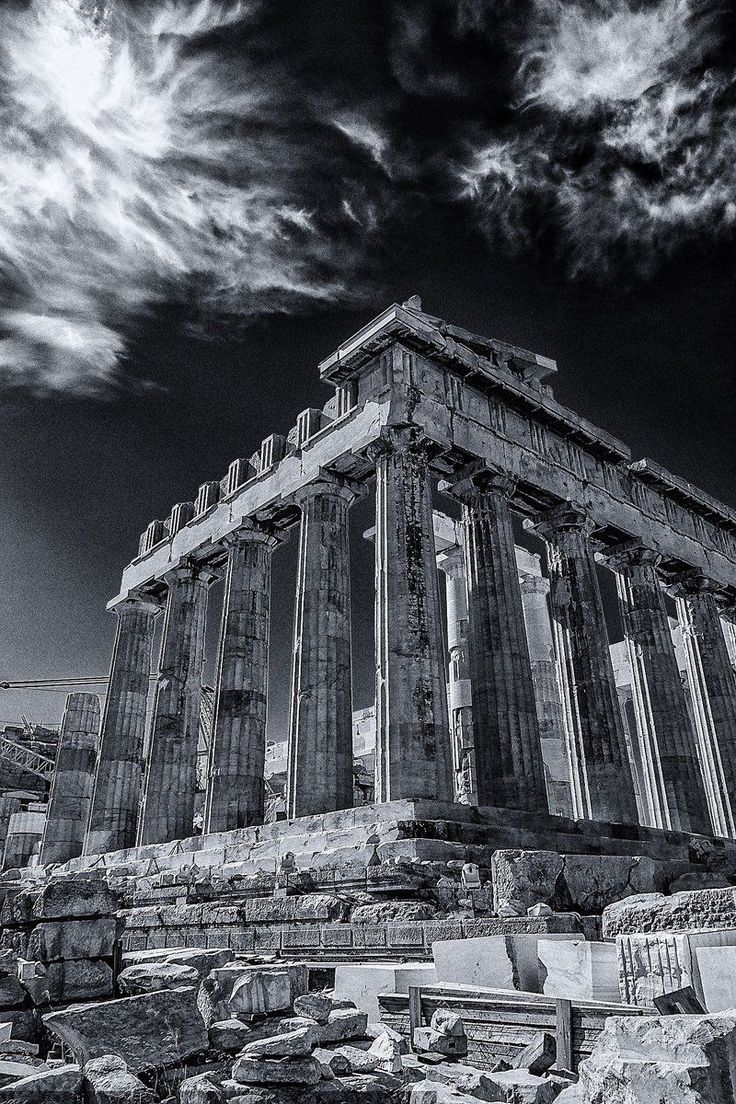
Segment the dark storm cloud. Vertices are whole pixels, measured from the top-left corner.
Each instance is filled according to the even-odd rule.
[[[213,3],[209,0],[102,6],[90,0],[35,0],[4,9],[0,48],[0,289],[0,379],[38,392],[105,393],[123,378],[128,339],[139,321],[165,302],[182,301],[198,333],[217,333],[267,312],[295,312],[318,304],[355,303],[380,285],[395,256],[422,232],[422,216],[434,203],[455,204],[458,222],[468,217],[502,250],[540,248],[563,256],[569,274],[647,274],[685,241],[731,237],[736,219],[736,96],[729,28],[719,8],[693,0],[407,0]]]

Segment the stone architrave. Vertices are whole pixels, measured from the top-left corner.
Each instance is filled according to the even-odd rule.
[[[514,490],[514,482],[504,475],[477,464],[452,485],[451,491],[462,503],[468,601],[471,681],[473,692],[473,725],[478,803],[482,805],[546,811],[547,799],[535,696],[525,626],[509,500]]]
[[[589,539],[594,523],[581,511],[564,503],[538,521],[535,528],[547,544],[551,588],[550,597],[559,680],[563,701],[571,770],[573,805],[576,818],[636,824],[637,810],[630,763],[628,758],[609,649],[608,635],[593,553]]]
[[[289,737],[288,742],[287,801],[288,816],[293,818],[348,808],[353,802],[351,607],[348,511],[362,487],[324,472],[319,479],[301,489],[296,496],[301,512]]]
[[[77,692],[67,695],[59,739],[56,762],[51,786],[39,864],[62,863],[82,854],[93,789],[97,747],[100,733],[100,703],[97,694]]]
[[[98,854],[135,846],[141,791],[142,761],[155,620],[161,609],[152,598],[128,598],[115,607],[118,623],[100,736],[91,806],[83,850],[83,854]]]
[[[376,532],[375,553],[376,575],[375,638],[376,670],[376,801],[383,802],[404,798],[452,800],[453,783],[441,625],[439,580],[437,574],[429,466],[433,449],[415,426],[401,425],[384,427],[381,438],[368,449],[376,465]]]
[[[453,766],[456,782],[456,798],[460,803],[477,805],[475,757],[473,743],[472,708],[468,630],[468,605],[464,551],[457,543],[438,553],[437,564],[446,576],[446,605],[449,661],[448,682],[448,704],[452,744]]]
[[[736,675],[731,664],[721,623],[716,594],[706,578],[697,572],[688,572],[675,581],[671,591],[676,598],[678,615],[684,641],[689,685],[702,765],[707,800],[714,832],[725,837],[736,837]]]
[[[549,811],[555,815],[569,817],[573,816],[568,749],[565,734],[563,707],[558,683],[548,599],[551,584],[545,576],[522,570],[519,577],[542,751],[545,768]]]
[[[225,540],[228,558],[219,649],[218,666],[204,818],[204,833],[227,831],[262,823],[264,815],[264,770],[265,766],[272,552],[281,538],[265,526],[248,521]]]
[[[636,542],[628,542],[604,553],[606,562],[616,573],[618,595],[633,680],[634,705],[641,750],[643,778],[655,827],[707,834],[711,829],[696,739],[691,723],[657,571],[660,555]]]
[[[216,576],[209,568],[189,562],[172,569],[165,578],[169,587],[147,758],[147,769],[138,844],[161,843],[186,837],[192,834],[196,785],[196,764],[208,586]]]

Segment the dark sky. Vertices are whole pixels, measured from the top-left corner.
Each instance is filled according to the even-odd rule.
[[[67,84],[45,52],[54,27],[28,23],[34,7],[18,4],[0,56],[0,124],[14,118],[16,170],[35,142],[32,176],[0,167],[0,192],[11,210],[0,245],[4,308],[0,312],[2,584],[0,591],[0,680],[106,673],[115,619],[104,610],[146,524],[258,446],[265,434],[288,431],[300,410],[330,397],[317,380],[316,363],[388,303],[419,293],[428,312],[558,359],[557,398],[647,455],[735,507],[734,149],[731,26],[677,0],[646,4],[475,3],[308,3],[270,4],[212,32],[195,4],[184,6],[196,24],[158,32],[169,69],[152,80],[151,31],[128,22],[130,96],[101,115],[88,87],[103,79],[85,48],[80,56],[94,70],[81,90]],[[371,550],[359,536],[372,522],[371,498],[353,508],[356,705],[369,704],[372,653]],[[272,731],[281,728],[286,700],[297,534],[277,558],[274,582]],[[62,696],[3,691],[0,720],[59,720]],[[40,60],[49,67],[30,100],[11,79]],[[64,125],[42,134],[33,105],[53,97]],[[94,33],[108,35],[105,58],[119,62],[120,25],[108,14]],[[73,57],[87,26],[56,4]],[[212,665],[218,597],[213,593]]]

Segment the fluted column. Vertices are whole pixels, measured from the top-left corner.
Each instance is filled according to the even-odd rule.
[[[736,678],[731,665],[721,624],[716,596],[707,579],[695,571],[682,576],[673,586],[685,648],[689,683],[709,811],[714,831],[724,837],[736,837]]]
[[[563,506],[552,511],[537,523],[537,530],[547,543],[551,589],[550,599],[560,686],[562,694],[570,760],[573,804],[576,817],[621,823],[636,823],[637,811],[632,777],[619,710],[606,625],[594,558],[589,539],[593,524],[577,509]]]
[[[453,494],[462,501],[464,544],[468,595],[470,668],[473,693],[473,722],[478,804],[521,809],[546,810],[547,802],[542,754],[521,595],[509,501],[514,489],[513,480],[477,465],[450,488]]]
[[[62,863],[82,853],[94,782],[96,755],[100,731],[100,703],[97,694],[79,692],[67,695],[59,738],[56,761],[47,808],[45,825],[39,860],[41,864]]]
[[[542,750],[545,772],[549,811],[555,815],[573,817],[568,747],[565,736],[564,714],[556,670],[554,647],[548,600],[550,580],[540,574],[524,572],[520,574],[520,585]]]
[[[351,616],[348,511],[360,488],[325,472],[317,481],[301,489],[295,498],[302,511],[300,531],[290,723],[288,746],[287,803],[288,817],[299,817],[350,807],[353,803]]]
[[[204,817],[204,833],[227,831],[262,823],[264,815],[264,773],[266,738],[272,552],[281,539],[268,528],[253,522],[247,522],[222,542],[229,548],[220,638],[211,745],[209,750],[208,775]]]
[[[642,759],[642,780],[646,789],[654,827],[696,832],[710,832],[710,823],[695,733],[692,729],[657,571],[660,556],[636,542],[629,542],[605,553],[606,561],[616,573],[618,595],[633,681],[634,706]]]
[[[118,623],[101,729],[92,800],[83,854],[98,854],[134,846],[136,839],[141,790],[143,750],[155,619],[160,611],[159,605],[148,599],[130,598],[115,607]]]
[[[471,681],[468,630],[468,603],[464,552],[460,545],[454,545],[437,554],[437,564],[446,576],[446,602],[449,667],[447,684],[453,767],[455,778],[455,796],[459,803],[477,805],[476,773],[473,741]]]
[[[169,588],[152,719],[139,838],[139,844],[158,843],[187,837],[192,834],[196,785],[196,764],[208,586],[216,576],[210,569],[194,564],[185,564],[175,568],[165,576]]]
[[[453,801],[452,773],[441,624],[439,581],[437,574],[429,466],[431,451],[415,426],[386,427],[369,453],[376,463],[376,595],[375,618],[376,690],[376,801],[386,801],[407,798]]]

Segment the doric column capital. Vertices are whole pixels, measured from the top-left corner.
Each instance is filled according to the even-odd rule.
[[[408,453],[421,457],[428,463],[439,452],[439,446],[425,435],[421,427],[411,424],[384,425],[380,431],[380,436],[367,447],[366,454],[371,461],[376,462],[386,455]]]
[[[437,554],[437,566],[451,579],[455,579],[465,574],[465,564],[464,551],[460,545],[453,545],[444,549]]]
[[[289,533],[267,522],[261,522],[253,518],[243,517],[238,527],[227,534],[221,539],[220,544],[223,548],[228,549],[244,543],[262,544],[271,550],[289,539]]]
[[[584,510],[569,503],[562,503],[536,518],[525,523],[525,527],[532,529],[546,541],[554,542],[561,537],[570,533],[580,533],[586,536],[590,535],[595,527],[595,523]]]
[[[184,560],[169,570],[162,578],[169,588],[176,584],[188,581],[198,581],[208,586],[219,578],[219,573],[209,565],[191,560]]]
[[[459,471],[452,478],[441,482],[439,489],[467,503],[482,495],[498,495],[508,500],[513,496],[516,488],[516,480],[506,473],[483,460],[477,460]]]
[[[126,598],[113,607],[113,612],[120,618],[130,614],[149,613],[155,616],[161,612],[162,606],[161,601],[154,596],[147,594],[143,595],[136,592],[131,592]]]
[[[705,594],[717,595],[718,587],[701,572],[697,569],[691,567],[672,578],[667,589],[669,594],[677,598],[690,598]]]
[[[544,576],[524,572],[519,575],[520,588],[523,595],[542,595],[546,596],[550,590],[550,580]]]
[[[317,497],[342,499],[350,505],[358,497],[367,494],[367,489],[364,484],[333,472],[326,468],[320,468],[318,475],[313,481],[299,488],[294,492],[293,499],[296,504],[301,506]]]
[[[621,573],[625,573],[636,567],[650,565],[656,569],[661,561],[661,554],[646,546],[639,540],[634,539],[622,542],[599,551],[596,558],[612,570]]]
[[[722,606],[719,612],[723,620],[731,624],[736,625],[736,603],[731,601]]]

